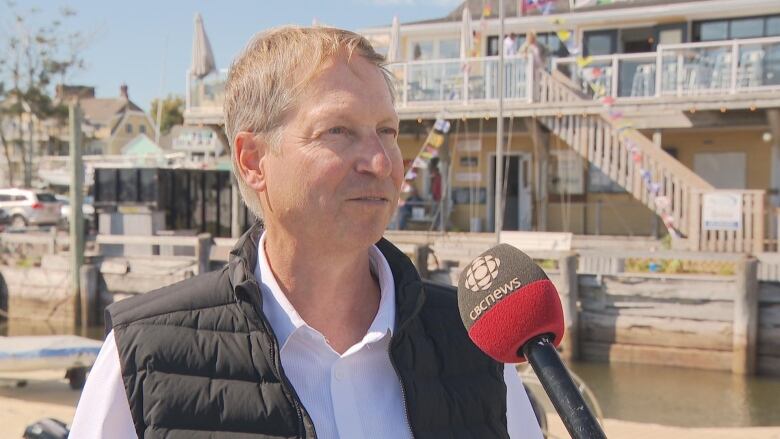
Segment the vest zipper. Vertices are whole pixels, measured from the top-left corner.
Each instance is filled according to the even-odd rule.
[[[293,404],[295,408],[298,419],[299,425],[303,432],[303,437],[306,437],[306,430],[303,419],[303,415],[300,409],[299,398],[293,387],[289,382],[286,376],[281,372],[281,361],[280,356],[277,356],[278,346],[275,336],[272,333],[268,332],[267,333],[271,339],[271,355],[275,369],[282,382],[283,386],[289,390],[293,396]],[[314,438],[316,439],[316,431]],[[264,316],[262,320],[265,320]]]
[[[293,404],[295,408],[298,419],[299,426],[303,432],[303,437],[306,437],[306,428],[304,423],[304,419],[299,402],[300,400],[295,390],[281,369],[281,360],[280,355],[276,355],[279,350],[278,343],[275,336],[270,327],[270,324],[264,314],[261,311],[257,313],[265,329],[265,334],[270,340],[270,356],[277,374],[280,377],[283,387],[291,393],[293,397]],[[256,288],[256,294],[260,295],[259,286],[255,282]],[[315,430],[313,439],[317,439],[316,430]]]
[[[391,353],[391,349],[394,338],[391,334],[390,342],[388,344],[387,351],[388,357],[396,375],[396,377],[400,386],[406,424],[409,432],[412,439],[415,437],[410,421],[407,401],[406,392],[401,376],[395,361]]]

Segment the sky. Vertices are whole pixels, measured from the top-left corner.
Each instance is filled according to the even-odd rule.
[[[147,0],[17,0],[17,9],[41,8],[35,19],[42,23],[55,18],[62,7],[68,7],[78,14],[65,22],[66,29],[81,31],[92,36],[88,48],[82,53],[87,67],[68,76],[67,83],[95,86],[97,97],[118,97],[120,84],[128,84],[130,99],[148,111],[151,101],[158,96],[171,94],[184,95],[186,71],[190,63],[194,16],[198,11],[202,14],[206,31],[211,43],[218,68],[226,68],[255,32],[285,24],[310,25],[315,17],[319,23],[352,30],[390,24],[394,14],[403,22],[442,17],[460,4],[459,0]],[[6,3],[0,1],[0,39],[7,35],[11,25]]]

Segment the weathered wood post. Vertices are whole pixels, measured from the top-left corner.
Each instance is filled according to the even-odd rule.
[[[202,274],[209,271],[210,250],[212,239],[211,235],[207,233],[202,233],[197,236],[196,258],[198,263],[198,274]]]
[[[561,256],[558,261],[558,265],[560,273],[560,279],[559,292],[564,315],[565,334],[560,346],[561,350],[561,354],[564,359],[571,361],[579,359],[578,332],[578,287],[577,268],[578,258],[577,254],[568,253]]]
[[[57,233],[58,235],[57,227],[51,227],[49,231],[49,240],[47,246],[48,246],[47,250],[48,254],[57,254]]]
[[[758,320],[758,284],[757,271],[758,263],[757,259],[745,257],[737,262],[736,277],[736,284],[734,302],[732,372],[736,374],[751,375],[755,373],[756,361],[756,351]]]
[[[80,322],[82,329],[96,323],[97,302],[98,290],[98,271],[96,266],[89,264],[81,267],[80,272]]]
[[[69,150],[71,168],[70,183],[70,212],[69,223],[70,241],[69,245],[70,261],[71,293],[75,300],[80,301],[79,305],[82,310],[82,317],[89,307],[87,303],[81,301],[81,275],[80,271],[84,261],[84,242],[82,205],[83,201],[83,179],[84,173],[82,161],[82,149],[81,114],[79,103],[75,101],[69,105],[69,118],[70,140]],[[87,322],[83,318],[81,322],[82,328],[86,327]],[[53,243],[56,250],[56,236]]]

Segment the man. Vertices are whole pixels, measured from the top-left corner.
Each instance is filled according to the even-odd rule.
[[[517,37],[515,33],[511,33],[504,37],[503,44],[503,48],[504,56],[507,57],[514,56],[516,53],[516,37]]]
[[[381,237],[397,203],[403,175],[391,81],[380,64],[384,61],[360,35],[338,29],[285,27],[256,36],[232,65],[225,92],[225,128],[230,140],[234,169],[244,201],[255,212],[263,215],[265,228],[257,224],[238,241],[225,268],[144,295],[113,304],[106,310],[111,331],[87,382],[73,423],[72,438],[188,437],[295,438],[507,437],[542,438],[514,368],[493,362],[473,346],[459,320],[454,290],[422,282],[407,257]]]

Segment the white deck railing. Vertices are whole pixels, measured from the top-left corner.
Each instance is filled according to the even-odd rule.
[[[387,67],[395,75],[398,106],[403,107],[424,103],[445,102],[452,104],[465,104],[469,102],[497,100],[499,96],[498,83],[499,56],[477,58],[416,61],[392,64]],[[531,101],[532,70],[531,65],[524,56],[505,57],[505,69],[503,93],[505,99]]]
[[[552,59],[553,69],[562,72],[580,86],[585,95],[596,96],[602,87],[606,95],[622,100],[660,98],[670,96],[729,95],[745,92],[780,91],[780,37],[661,45],[656,52],[593,56],[587,65],[580,67],[575,57]],[[420,105],[442,103],[457,105],[496,100],[499,96],[498,83],[499,56],[465,59],[444,59],[404,62],[391,64],[387,67],[395,76],[399,108],[415,107]],[[216,113],[221,114],[227,70],[223,69],[202,79],[196,79],[187,73],[186,110],[191,113]],[[531,63],[523,56],[505,57],[505,83],[503,94],[506,100],[518,102],[541,102],[539,97],[530,92],[534,87]]]
[[[595,84],[597,90],[603,87],[607,95],[620,99],[643,98],[655,98],[665,96],[721,95],[738,93],[748,91],[780,90],[780,37],[666,45],[659,45],[656,52],[632,54],[618,54],[592,57],[587,65],[580,67],[574,57],[553,59],[553,68],[560,71],[582,85],[582,91],[593,97],[596,93],[590,84]]]
[[[217,111],[221,113],[224,100],[224,91],[229,69],[222,69],[217,72],[210,74],[201,79],[196,78],[187,70],[186,83],[187,90],[186,95],[186,110],[192,112],[210,112]]]

